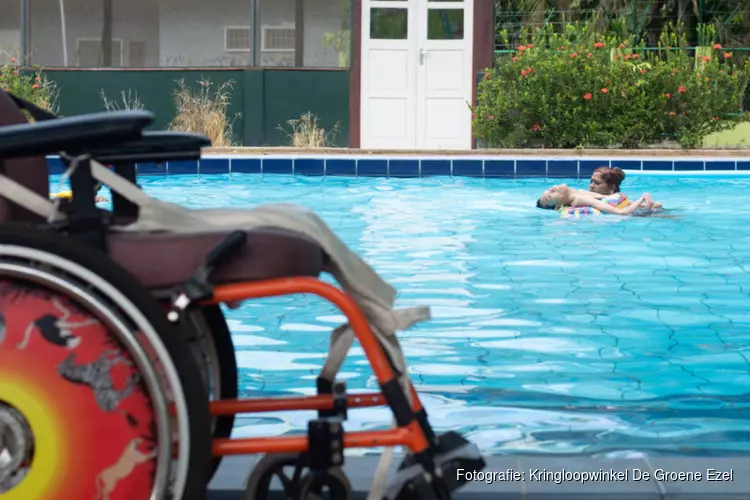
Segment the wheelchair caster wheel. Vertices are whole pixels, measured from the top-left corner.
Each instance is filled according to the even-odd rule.
[[[354,496],[349,482],[343,471],[339,468],[332,468],[327,471],[318,473],[309,470],[307,456],[303,454],[291,453],[287,454],[272,454],[264,456],[253,468],[247,480],[243,500],[267,500],[273,496],[270,491],[275,478],[280,483],[283,494],[283,498],[291,500],[353,500]]]
[[[336,467],[324,472],[311,472],[302,477],[295,500],[353,500],[354,498],[350,482],[341,468]],[[327,494],[323,492],[327,488]]]

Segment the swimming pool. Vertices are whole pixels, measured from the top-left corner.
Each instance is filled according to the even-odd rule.
[[[750,361],[750,312],[746,311],[750,286],[750,211],[745,207],[750,178],[687,178],[629,175],[623,190],[634,197],[647,190],[667,207],[680,209],[675,219],[601,217],[578,221],[565,220],[533,206],[541,190],[559,180],[439,177],[402,179],[223,174],[142,177],[139,182],[151,195],[191,207],[246,207],[265,202],[292,201],[315,210],[336,233],[399,290],[398,306],[430,305],[435,318],[400,335],[414,381],[424,399],[434,425],[440,429],[459,429],[488,453],[513,453],[623,455],[742,455],[750,453]],[[241,388],[244,395],[310,393],[327,347],[329,331],[343,319],[334,308],[319,299],[297,296],[249,303],[228,315],[242,369]],[[309,412],[239,417],[236,432],[239,436],[279,434],[304,430]],[[342,370],[350,389],[376,388],[361,350],[354,348]],[[373,428],[389,421],[385,409],[362,409],[350,413],[349,429]],[[570,184],[585,188],[585,181],[566,180]]]

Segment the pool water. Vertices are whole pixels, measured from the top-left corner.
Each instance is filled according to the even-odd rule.
[[[750,297],[750,210],[746,207],[750,178],[628,177],[624,191],[634,199],[646,190],[668,208],[678,209],[674,218],[629,218],[603,216],[574,221],[534,207],[537,196],[555,180],[537,179],[520,180],[435,177],[414,179],[291,177],[235,174],[141,178],[144,189],[155,197],[193,207],[247,207],[266,202],[290,201],[314,209],[336,233],[399,291],[398,306],[430,305],[434,318],[400,334],[411,375],[426,404],[433,425],[440,430],[458,429],[489,453],[588,454],[618,456],[649,455],[741,455],[750,453]],[[241,391],[246,396],[311,393],[327,347],[328,333],[344,319],[335,309],[321,299],[296,296],[252,302],[228,314],[241,370]],[[304,431],[310,412],[299,412],[239,417],[237,436],[274,435]],[[362,351],[356,346],[341,371],[350,389],[377,388]],[[380,428],[390,422],[385,409],[364,409],[351,412],[348,430]],[[585,180],[567,182],[585,189]]]

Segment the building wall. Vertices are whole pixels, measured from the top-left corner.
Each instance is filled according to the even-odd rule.
[[[124,66],[129,66],[128,62],[130,58],[128,42],[139,42],[144,44],[145,66],[156,66],[158,62],[159,40],[159,29],[158,6],[153,0],[113,0],[112,29],[114,39],[124,40]],[[58,0],[34,0],[31,4],[30,14],[31,20],[31,56],[33,64],[45,66],[64,66],[61,19]],[[80,38],[100,40],[102,36],[103,18],[103,9],[102,2],[97,0],[64,0],[68,65],[72,67],[76,66],[76,40]]]
[[[4,0],[0,2],[0,64],[8,63],[11,57],[17,57],[20,53],[21,41],[20,18],[20,3],[13,1]]]
[[[123,39],[123,66],[252,66],[252,52],[229,52],[224,50],[224,27],[229,26],[252,26],[252,0],[113,0],[113,39]],[[338,54],[331,48],[325,49],[323,45],[324,33],[340,31],[342,0],[304,0],[304,67],[338,67]],[[31,4],[31,47],[33,64],[48,66],[64,66],[60,9],[58,0],[34,0]],[[64,0],[67,37],[68,66],[76,66],[76,42],[77,38],[101,39],[103,12],[102,2],[98,0]],[[259,25],[295,24],[295,0],[261,0]],[[20,46],[20,33],[5,34],[8,29],[18,29],[20,14],[17,0],[3,0],[0,10],[0,47],[5,47],[7,38],[15,39]],[[294,52],[263,53],[258,56],[260,66],[294,66]],[[5,28],[9,21],[16,23],[9,28]],[[144,57],[134,57],[141,50]]]

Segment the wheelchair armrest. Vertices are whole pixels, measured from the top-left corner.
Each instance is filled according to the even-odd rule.
[[[100,147],[104,144],[111,145],[138,138],[145,127],[153,122],[154,114],[144,111],[123,111],[110,113],[106,112],[67,117],[46,121],[0,127],[0,158],[9,158],[31,156],[41,156],[58,153],[60,151],[77,152],[84,151],[94,144]]]
[[[202,148],[212,146],[209,138],[199,134],[179,132],[160,132],[144,132],[140,138],[115,144],[101,148],[86,150],[98,161],[104,163],[129,162],[157,162],[200,159]]]

